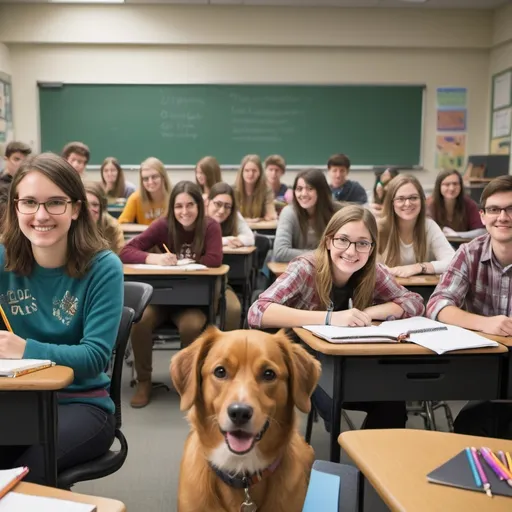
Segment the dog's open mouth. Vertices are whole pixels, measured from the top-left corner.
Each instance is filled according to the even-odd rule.
[[[225,438],[227,446],[232,453],[239,455],[243,455],[251,451],[254,446],[261,438],[270,425],[267,419],[262,430],[257,435],[241,430],[234,430],[229,432],[221,431]]]

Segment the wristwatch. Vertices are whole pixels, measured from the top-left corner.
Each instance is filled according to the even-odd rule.
[[[419,263],[421,270],[421,274],[427,274],[427,267],[425,263]]]

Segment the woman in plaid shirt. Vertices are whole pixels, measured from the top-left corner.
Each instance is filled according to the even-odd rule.
[[[264,328],[295,327],[307,324],[326,324],[342,326],[368,326],[372,321],[423,315],[424,303],[420,295],[411,292],[398,284],[384,266],[376,262],[377,252],[377,225],[372,213],[358,205],[350,205],[343,208],[334,215],[325,229],[317,250],[298,257],[291,261],[286,271],[258,299],[249,310],[248,317],[249,325],[254,328]],[[406,419],[405,402],[369,402],[358,404],[344,404],[344,408],[368,411],[365,428],[404,428]],[[316,390],[314,395],[315,404],[328,426],[330,419],[330,400],[321,388]]]

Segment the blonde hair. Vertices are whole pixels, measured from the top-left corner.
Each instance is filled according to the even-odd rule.
[[[196,166],[196,170],[198,168],[202,171],[205,176],[206,180],[206,186],[208,189],[208,191],[216,184],[222,181],[221,172],[220,166],[216,158],[211,156],[206,156],[199,161]],[[198,183],[196,177],[196,182],[200,187],[203,193],[205,192],[204,187]]]
[[[329,244],[337,232],[345,225],[349,223],[362,221],[370,233],[373,246],[366,264],[351,276],[350,280],[354,287],[354,293],[353,297],[354,307],[361,310],[372,305],[376,279],[377,249],[378,230],[375,218],[370,211],[359,205],[350,204],[344,207],[333,215],[325,229],[315,254],[316,277],[315,282],[316,292],[323,307],[328,308],[331,302],[331,295],[333,284],[333,265],[330,255]]]
[[[421,206],[419,214],[416,220],[413,232],[413,247],[416,261],[421,262],[425,261],[427,254],[426,227],[426,212],[425,195],[422,187],[418,179],[413,176],[407,175],[398,175],[387,184],[387,191],[383,205],[383,213],[382,218],[379,224],[379,254],[382,255],[382,260],[387,266],[392,267],[401,265],[400,248],[400,239],[398,219],[394,209],[394,199],[399,188],[407,184],[412,184],[416,189],[420,198]]]
[[[268,191],[267,185],[263,175],[263,169],[261,160],[258,155],[252,154],[244,157],[237,175],[235,183],[235,191],[236,199],[240,212],[244,218],[259,218],[265,215],[265,208],[266,198]],[[258,168],[259,172],[259,176],[256,182],[253,194],[250,200],[246,192],[243,177],[243,170],[248,163],[254,163]]]
[[[158,172],[162,179],[163,190],[164,198],[164,202],[168,204],[172,186],[166,171],[163,163],[158,159],[154,157],[149,157],[141,163],[139,174],[140,185],[139,186],[140,192],[140,196],[143,203],[151,202],[152,200],[149,194],[145,188],[142,179],[142,171],[145,170],[150,169],[154,170]]]

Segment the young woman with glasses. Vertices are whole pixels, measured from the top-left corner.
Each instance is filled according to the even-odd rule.
[[[440,227],[431,219],[426,217],[425,195],[422,186],[414,176],[400,175],[392,179],[389,184],[383,207],[383,214],[379,224],[379,259],[388,267],[391,274],[397,277],[408,277],[419,274],[442,274],[447,268],[455,252],[447,240]]]
[[[7,220],[0,251],[0,287],[2,295],[2,306],[13,331],[0,331],[0,359],[45,359],[73,369],[74,379],[72,385],[58,393],[58,428],[56,453],[59,472],[97,458],[108,451],[113,441],[115,429],[114,404],[109,394],[110,379],[104,371],[112,354],[123,306],[123,271],[119,258],[110,251],[95,227],[88,208],[85,190],[79,174],[61,157],[46,152],[27,160],[14,177],[7,205]],[[3,446],[0,438],[0,469],[27,466],[31,469],[25,480],[46,484],[41,446]]]
[[[140,188],[129,197],[125,207],[119,219],[119,223],[133,223],[149,225],[156,219],[166,215],[171,189],[171,184],[164,166],[162,162],[156,158],[150,157],[141,163],[140,172]]]
[[[248,316],[249,325],[254,328],[290,328],[308,324],[321,324],[341,326],[369,326],[373,320],[395,319],[424,314],[423,300],[419,295],[409,291],[398,284],[383,265],[377,263],[377,226],[374,216],[360,205],[348,205],[335,213],[322,235],[317,250],[300,256],[291,261],[286,270],[258,299],[250,308]],[[377,402],[364,404],[344,404],[344,408],[368,411],[365,428],[404,428],[406,419],[405,404],[401,402]],[[330,399],[319,388],[314,394],[315,404],[328,427],[330,421]]]

